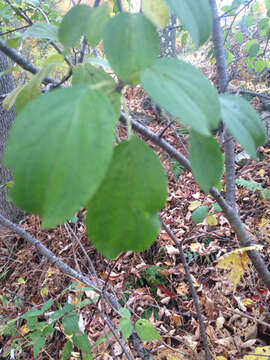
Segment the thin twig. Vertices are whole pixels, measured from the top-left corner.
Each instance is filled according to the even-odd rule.
[[[66,229],[72,234],[76,241],[79,245],[83,252],[85,256],[88,261],[89,265],[91,269],[92,275],[96,280],[100,280],[102,279],[98,279],[98,277],[94,266],[93,263],[90,258],[87,252],[81,242],[79,238],[74,231],[68,222],[66,222],[65,225]],[[102,282],[103,284],[103,281]]]
[[[115,330],[111,322],[105,314],[103,313],[102,315],[103,319],[107,325],[110,329],[116,339],[120,345],[123,351],[129,360],[134,360],[134,359],[133,355],[128,352],[126,348],[124,343]]]
[[[270,324],[263,321],[254,317],[243,312],[238,309],[231,309],[229,308],[228,310],[234,313],[244,317],[253,321],[269,328],[270,328]]]
[[[160,138],[163,136],[166,131],[173,123],[173,121],[170,121],[164,128],[159,135]]]
[[[3,33],[0,33],[0,36],[3,36],[14,32],[17,31],[27,28],[29,28],[30,25],[25,25],[27,26],[24,26],[14,29],[7,31]]]
[[[200,326],[201,335],[204,347],[205,353],[205,359],[207,360],[211,360],[211,356],[208,343],[205,325],[204,324],[201,312],[198,298],[195,287],[194,287],[189,268],[187,264],[183,249],[182,244],[175,236],[168,226],[165,223],[161,218],[161,221],[162,225],[170,237],[174,242],[178,249],[180,254],[181,261],[184,267],[186,275],[189,285],[196,310]]]

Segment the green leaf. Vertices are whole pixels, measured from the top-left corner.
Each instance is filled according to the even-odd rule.
[[[218,99],[218,94],[216,90],[202,72],[191,65],[177,59],[167,58],[165,59],[158,59],[152,67],[143,72],[142,77],[142,84],[150,96],[155,102],[174,116],[180,119],[189,126],[202,134],[209,135],[212,130],[217,128],[220,118],[220,107]]]
[[[75,346],[77,346],[79,349],[88,354],[91,354],[91,347],[89,339],[87,334],[83,334],[85,335],[73,336],[73,338],[72,339]]]
[[[143,141],[136,137],[132,137],[130,141],[123,142],[115,148],[114,154],[109,168],[103,182],[95,195],[91,200],[87,206],[87,216],[86,221],[88,233],[93,244],[103,255],[112,258],[116,257],[119,253],[126,250],[143,251],[147,249],[154,241],[159,230],[159,218],[156,213],[164,206],[167,194],[167,184],[165,172],[159,159],[153,150],[146,145]]]
[[[46,342],[46,337],[37,337],[33,339],[33,343],[34,357],[37,357],[44,346]]]
[[[159,53],[159,49],[160,45],[159,38],[154,26],[146,17],[141,14],[122,13],[110,19],[105,29],[104,42],[104,50],[110,64],[116,73],[122,81],[135,85],[140,82],[140,72],[153,64]]]
[[[7,39],[6,44],[9,47],[13,48],[18,49],[18,48],[20,45],[22,40],[21,37],[13,37],[15,38],[11,38]]]
[[[142,3],[142,10],[144,15],[156,26],[162,29],[165,28],[169,20],[170,15],[169,10],[165,1],[166,0],[143,0]]]
[[[65,47],[65,48],[69,48],[75,45],[77,41],[79,41],[82,35],[86,33],[91,15],[93,10],[90,6],[83,4],[74,6],[70,11],[67,12],[63,18],[59,28],[58,35],[59,39]]]
[[[214,211],[221,212],[223,211],[219,204],[216,202],[213,204],[213,208],[216,210]]]
[[[248,28],[249,27],[253,25],[254,25],[255,22],[254,17],[252,14],[249,14],[249,15],[245,17],[245,21]]]
[[[62,323],[63,326],[66,334],[68,335],[75,334],[81,334],[82,332],[79,327],[78,320],[79,322],[79,318],[78,314],[74,313],[70,313],[63,318]]]
[[[9,192],[10,196],[17,205],[29,212],[40,215],[43,219],[43,228],[53,227],[71,218],[75,212],[85,205],[96,191],[104,176],[112,155],[114,143],[115,114],[109,100],[103,93],[89,89],[84,86],[78,85],[71,88],[58,89],[50,93],[40,96],[24,108],[16,120],[10,132],[9,141],[4,156],[5,165],[13,169],[15,185]]]
[[[265,60],[258,60],[257,62],[256,60],[255,67],[256,72],[261,72],[266,68],[267,64]]]
[[[260,48],[259,44],[254,44],[249,48],[248,53],[248,55],[252,57],[255,57],[258,53],[260,49]]]
[[[2,104],[4,109],[8,111],[8,110],[12,109],[11,108],[15,103],[18,95],[22,90],[24,87],[23,85],[19,85],[15,88],[7,95]]]
[[[132,322],[130,319],[124,317],[120,319],[120,328],[125,341],[129,338],[132,333],[133,329]]]
[[[241,146],[246,150],[249,155],[255,159],[257,159],[257,155],[256,150],[258,146],[263,145],[266,137],[266,131],[263,123],[257,112],[255,110],[246,100],[241,97],[227,94],[220,95],[221,111],[222,119],[234,137]]]
[[[223,172],[224,161],[221,150],[218,143],[214,137],[205,137],[194,131],[190,134],[189,145],[189,149],[191,166],[194,177],[197,182],[203,191],[208,192],[210,188],[216,185],[219,181]]]
[[[92,85],[92,88],[100,89],[107,95],[111,102],[114,108],[116,118],[119,118],[121,109],[121,99],[120,95],[116,90],[116,84],[113,78],[107,73],[101,69],[93,66],[89,64],[78,64],[73,71],[72,82],[73,85],[79,84],[83,84]]]
[[[171,9],[175,15],[179,17],[181,23],[190,33],[193,40],[197,46],[201,46],[205,42],[207,41],[210,36],[212,32],[212,18],[211,9],[208,1],[202,0],[181,0],[181,7],[178,0],[166,0]]]
[[[74,309],[74,306],[72,304],[66,303],[62,308],[52,313],[49,317],[50,321],[52,322],[57,320],[63,316],[67,313]]]
[[[208,206],[206,205],[204,205],[197,208],[196,209],[192,214],[192,219],[195,224],[199,224],[199,223],[203,222],[206,217],[208,213]]]
[[[256,56],[260,48],[259,44],[257,39],[251,39],[253,40],[249,40],[245,45],[245,50],[248,54],[248,55],[252,57]]]
[[[49,308],[50,309],[53,303],[53,299],[52,298],[50,299],[43,305],[41,309],[42,313],[46,312]]]
[[[235,40],[240,44],[244,43],[243,42],[243,33],[240,31],[236,31],[234,34]]]
[[[110,18],[109,9],[107,4],[102,4],[104,5],[98,6],[99,7],[93,9],[90,18],[88,22],[86,33],[86,37],[90,45],[93,47],[97,46],[99,42],[100,42],[104,35],[104,32],[105,26],[107,22]]]
[[[161,339],[161,337],[153,325],[149,320],[144,319],[140,319],[135,323],[136,331],[141,340],[146,341],[150,341],[158,339]]]
[[[121,316],[126,318],[129,319],[131,318],[131,314],[129,310],[126,308],[121,308],[119,311],[119,312],[121,315]]]
[[[34,24],[30,27],[23,33],[21,35],[22,37],[27,38],[31,37],[38,38],[45,38],[54,41],[58,40],[58,27],[55,25],[44,22],[39,22]]]
[[[70,359],[73,346],[72,342],[68,340],[65,344],[62,350],[61,356],[61,360],[68,360]]]

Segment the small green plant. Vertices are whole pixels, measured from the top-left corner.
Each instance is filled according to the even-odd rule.
[[[260,184],[253,180],[236,179],[236,184],[244,188],[245,188],[254,193],[258,191],[261,193],[264,198],[269,199],[270,199],[270,190],[268,189],[263,188]]]
[[[75,283],[61,293],[64,294],[67,290],[76,292],[76,306],[67,302],[55,311],[49,311],[53,305],[53,300],[49,299],[40,309],[34,308],[14,319],[1,318],[0,335],[8,335],[14,338],[12,346],[13,349],[22,350],[21,348],[23,341],[27,341],[27,346],[33,346],[34,357],[36,358],[40,353],[44,347],[48,339],[52,338],[55,331],[56,324],[60,322],[61,326],[58,327],[63,329],[67,340],[64,346],[61,359],[69,359],[73,348],[76,347],[82,352],[82,359],[91,359],[91,348],[89,339],[80,325],[78,312],[82,308],[96,301],[98,297],[93,300],[87,299],[82,300],[85,290],[86,291],[92,288],[86,287],[80,288],[78,293],[78,284]],[[24,321],[24,331],[23,340],[17,330],[17,324],[18,320]],[[1,298],[2,304],[5,298]]]
[[[180,166],[179,162],[174,159],[172,159],[171,162],[170,166],[170,170],[173,174],[175,179],[177,180],[185,171],[185,169],[181,164]]]
[[[148,268],[148,269],[141,272],[142,278],[143,278],[149,283],[152,285],[164,284],[166,282],[166,278],[162,274],[157,266],[153,265],[152,266]]]

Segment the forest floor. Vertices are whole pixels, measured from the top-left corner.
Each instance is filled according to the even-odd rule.
[[[190,173],[185,171],[163,151],[149,143],[159,153],[168,177],[169,189],[168,202],[160,214],[163,220],[182,243],[199,300],[202,314],[206,327],[210,350],[214,358],[221,360],[243,359],[246,354],[252,356],[245,359],[257,359],[254,355],[257,347],[270,345],[270,294],[250,263],[236,286],[228,280],[229,271],[223,270],[217,267],[217,258],[239,248],[239,243],[227,220],[215,205],[214,199],[201,191]],[[161,229],[157,240],[148,251],[141,253],[127,252],[114,261],[103,258],[91,245],[82,222],[78,220],[49,231],[41,230],[39,218],[32,215],[25,218],[19,225],[39,240],[64,262],[85,274],[89,273],[89,265],[73,233],[79,238],[94,265],[98,275],[112,286],[119,299],[127,303],[137,316],[150,319],[163,339],[144,343],[155,359],[204,359],[204,349],[201,341],[199,323],[183,266],[180,260],[179,251],[165,230]],[[2,230],[0,234],[0,323],[6,318],[13,319],[34,307],[39,307],[49,299],[53,299],[55,309],[69,299],[76,300],[81,284],[76,283],[76,289],[65,291],[74,280],[63,274],[20,237],[9,230]],[[255,243],[262,245],[261,255],[266,263],[270,264],[270,225],[269,200],[265,199],[261,190],[250,190],[238,185],[236,194],[239,213]],[[93,359],[126,359],[114,337],[108,335],[109,330],[102,320],[95,304],[89,304],[81,310],[85,326],[92,345]],[[262,160],[258,162],[251,161],[242,166],[237,166],[237,179],[254,180],[265,189],[270,188],[270,149],[261,147]],[[66,340],[62,327],[58,324],[55,328],[53,339],[49,339],[37,359],[60,359],[62,349]],[[28,345],[29,328],[25,325],[25,321],[21,317],[17,322],[19,351],[17,359],[34,359],[32,347]],[[178,127],[165,131],[164,138],[181,152],[185,152],[188,136]],[[210,215],[201,223],[195,224],[192,219],[192,214],[199,205],[208,205]],[[1,335],[0,340],[2,347],[1,359],[6,359],[3,354],[9,353],[13,340],[11,336]],[[129,108],[140,112],[138,94],[130,94],[128,98]],[[109,308],[105,307],[106,314],[116,328],[119,328],[119,316]],[[149,125],[152,131],[159,134],[165,126],[154,120]],[[93,291],[84,291],[83,298],[93,298]],[[268,348],[264,348],[266,352],[261,354],[259,359],[266,359]],[[123,128],[119,133],[120,139],[126,135]],[[104,337],[104,333],[108,334],[104,341],[99,341]]]

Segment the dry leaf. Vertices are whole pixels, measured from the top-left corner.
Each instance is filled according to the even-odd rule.
[[[218,267],[230,271],[229,275],[228,280],[234,284],[235,289],[237,285],[240,281],[242,275],[243,276],[249,262],[249,258],[247,254],[247,251],[254,250],[261,250],[262,246],[258,245],[254,245],[249,247],[237,249],[229,253],[224,255],[218,259]]]

